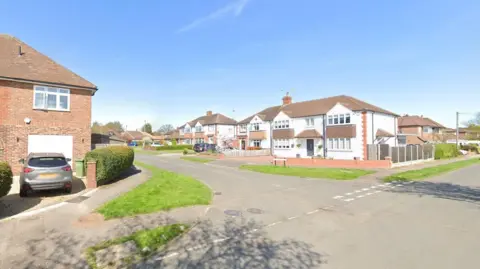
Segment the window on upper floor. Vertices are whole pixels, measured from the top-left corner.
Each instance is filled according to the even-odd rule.
[[[215,130],[215,125],[209,125],[208,128],[209,133],[210,132],[214,132]]]
[[[306,125],[306,127],[313,128],[315,124],[314,118],[307,118],[305,119]]]
[[[259,131],[260,129],[260,124],[258,123],[252,123],[251,126],[251,131]]]
[[[426,133],[431,133],[432,131],[432,129],[430,127],[426,126],[423,127],[423,132]]]
[[[50,87],[42,86],[34,86],[33,108],[36,109],[57,110],[62,111],[70,111],[70,90],[68,89]]]
[[[184,129],[184,133],[191,133],[191,128],[189,127],[185,127]]]
[[[239,132],[241,133],[245,133],[247,130],[247,125],[243,124],[239,126]]]
[[[280,120],[278,121],[274,121],[274,128],[277,129],[286,129],[290,128],[290,120]]]
[[[201,126],[196,126],[195,128],[195,132],[203,132],[203,127]]]
[[[349,114],[338,114],[334,115],[328,115],[328,125],[337,125],[350,124],[351,122],[351,115]]]

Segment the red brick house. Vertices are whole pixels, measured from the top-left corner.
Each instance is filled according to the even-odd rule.
[[[60,152],[73,160],[84,157],[91,147],[91,103],[92,97],[97,90],[95,85],[55,62],[18,39],[9,35],[0,34],[0,160],[9,162],[16,174],[22,169],[17,160],[25,157],[29,152]]]
[[[427,141],[431,142],[442,141],[446,139],[444,137],[445,133],[446,127],[439,123],[427,117],[414,115],[404,115],[398,119],[398,125],[399,133],[407,136],[407,144],[422,144]]]

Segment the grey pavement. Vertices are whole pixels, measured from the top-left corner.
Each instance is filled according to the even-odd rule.
[[[234,165],[202,164],[180,160],[178,156],[137,155],[136,160],[193,177],[207,184],[216,194],[211,205],[180,209],[168,212],[104,222],[96,214],[88,214],[100,204],[145,181],[148,177],[143,172],[101,189],[90,198],[75,204],[70,204],[34,217],[0,223],[0,234],[3,239],[0,244],[1,259],[0,268],[85,268],[86,264],[80,255],[85,248],[106,239],[128,234],[136,230],[177,222],[190,223],[200,219],[188,234],[173,241],[165,249],[144,262],[137,264],[135,268],[371,268],[453,268],[477,268],[478,260],[473,251],[479,248],[480,218],[478,214],[480,199],[479,178],[480,166],[473,166],[437,177],[425,182],[384,184],[373,180],[341,181],[269,175],[235,169]]]

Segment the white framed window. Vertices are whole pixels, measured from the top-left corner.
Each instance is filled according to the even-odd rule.
[[[203,132],[203,130],[202,126],[196,126],[195,128],[195,132]]]
[[[351,122],[351,115],[349,114],[340,114],[336,115],[328,115],[328,125],[339,125],[350,124]]]
[[[253,146],[256,147],[261,147],[261,140],[253,140]]]
[[[274,148],[279,149],[288,149],[293,148],[292,140],[290,139],[275,139],[274,142]]]
[[[239,126],[239,132],[241,133],[245,133],[247,130],[247,125],[243,124]]]
[[[180,129],[179,132],[180,135],[183,135],[184,133],[183,129]]]
[[[34,86],[33,108],[36,109],[54,110],[63,111],[70,111],[70,89],[57,88],[44,86]]]
[[[208,128],[209,133],[210,132],[214,132],[215,130],[215,125],[209,125]]]
[[[306,127],[313,128],[315,124],[314,118],[307,118],[305,119],[306,123]]]
[[[191,131],[190,127],[185,127],[184,129],[184,133],[191,133]]]
[[[290,128],[290,120],[277,120],[279,121],[274,121],[274,128],[277,129],[286,129]]]
[[[426,133],[431,133],[431,128],[427,126],[424,126],[423,128],[423,132]]]
[[[252,123],[251,126],[251,131],[259,131],[260,129],[260,124],[258,123]]]
[[[196,138],[196,142],[197,144],[204,143],[204,138]]]
[[[328,149],[333,150],[351,150],[351,138],[329,138],[327,142],[328,148]]]

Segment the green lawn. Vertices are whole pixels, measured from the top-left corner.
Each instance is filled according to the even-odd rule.
[[[162,226],[156,228],[138,231],[130,235],[102,242],[94,246],[87,248],[85,252],[87,259],[87,261],[91,268],[96,269],[97,267],[95,252],[109,247],[115,245],[122,244],[129,241],[134,241],[137,247],[138,252],[136,256],[140,257],[149,255],[158,248],[184,232],[188,229],[188,225],[178,224],[172,224],[174,225]],[[145,248],[151,249],[149,252],[141,252]],[[130,261],[138,257],[129,257]]]
[[[210,188],[191,177],[156,168],[157,167],[137,162],[134,165],[150,170],[152,175],[149,180],[130,191],[108,202],[96,210],[100,213],[107,219],[122,217],[155,212],[175,208],[193,205],[205,205],[210,203],[212,196]]]
[[[400,181],[419,180],[438,175],[451,171],[455,170],[471,165],[476,164],[480,164],[480,159],[475,158],[473,159],[459,161],[447,164],[441,165],[420,169],[407,171],[394,174],[382,179],[387,182],[392,181]]]
[[[210,162],[215,160],[216,159],[205,157],[191,157],[187,156],[189,157],[181,157],[182,160],[185,160],[193,162],[206,163]]]
[[[262,173],[271,174],[276,174],[280,175],[293,176],[313,178],[324,178],[342,180],[348,180],[355,179],[361,176],[376,172],[371,170],[351,169],[329,168],[317,168],[295,167],[285,167],[269,165],[242,165],[240,169],[248,170]]]

